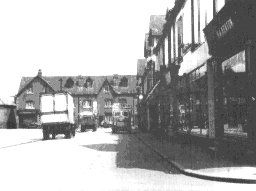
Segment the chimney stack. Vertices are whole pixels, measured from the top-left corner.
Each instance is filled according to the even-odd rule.
[[[42,77],[42,72],[40,68],[38,71],[38,76],[41,77]]]

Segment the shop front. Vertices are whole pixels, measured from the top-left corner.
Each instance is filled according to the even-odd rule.
[[[39,111],[34,109],[32,110],[33,109],[29,110],[31,109],[26,109],[24,110],[18,110],[19,122],[20,128],[39,128],[39,119],[40,121]]]
[[[223,8],[206,27],[204,30],[209,48],[209,52],[212,56],[212,62],[208,63],[208,67],[213,69],[207,70],[213,72],[212,79],[213,83],[209,83],[212,89],[208,92],[209,116],[209,124],[210,138],[214,138],[223,142],[227,141],[233,144],[232,140],[239,142],[246,148],[256,147],[256,98],[256,47],[256,32],[255,28],[256,20],[256,2],[251,0],[239,0],[228,2]]]
[[[189,73],[180,77],[178,85],[179,93],[177,98],[178,100],[178,111],[179,131],[190,133],[195,135],[199,135],[208,136],[208,111],[207,88],[207,81],[206,68],[206,64],[204,64],[196,68]]]

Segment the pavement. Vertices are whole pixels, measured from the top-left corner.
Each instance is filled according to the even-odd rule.
[[[150,133],[138,132],[134,135],[156,153],[169,163],[170,165],[181,173],[186,175],[203,179],[216,181],[238,183],[256,184],[256,166],[245,164],[241,165],[224,157],[212,157],[209,153],[197,146],[193,145],[186,145],[171,141],[163,139],[158,138]]]
[[[0,148],[6,148],[15,146],[23,144],[31,143],[39,141],[43,140],[42,139],[42,130],[40,129],[0,129]]]

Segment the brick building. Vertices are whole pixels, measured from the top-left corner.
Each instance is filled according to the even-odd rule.
[[[16,96],[16,101],[20,124],[21,127],[33,127],[40,123],[39,110],[39,93],[52,93],[58,91],[65,91],[70,92],[74,99],[75,109],[75,118],[78,122],[80,114],[86,111],[92,111],[99,116],[99,121],[102,122],[111,123],[112,109],[112,105],[114,102],[118,102],[122,104],[127,104],[131,106],[136,110],[137,101],[136,98],[136,75],[122,75],[100,76],[43,76],[40,69],[36,77],[22,77],[19,90]]]

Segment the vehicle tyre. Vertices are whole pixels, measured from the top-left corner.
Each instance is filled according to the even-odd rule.
[[[49,134],[46,128],[43,128],[43,140],[48,140],[49,138]]]
[[[66,139],[70,139],[71,137],[71,132],[69,131],[65,133],[65,137]]]
[[[113,134],[116,133],[116,129],[114,128],[112,128],[112,132]]]
[[[75,129],[73,129],[72,132],[72,136],[75,137],[76,131],[75,133]]]

